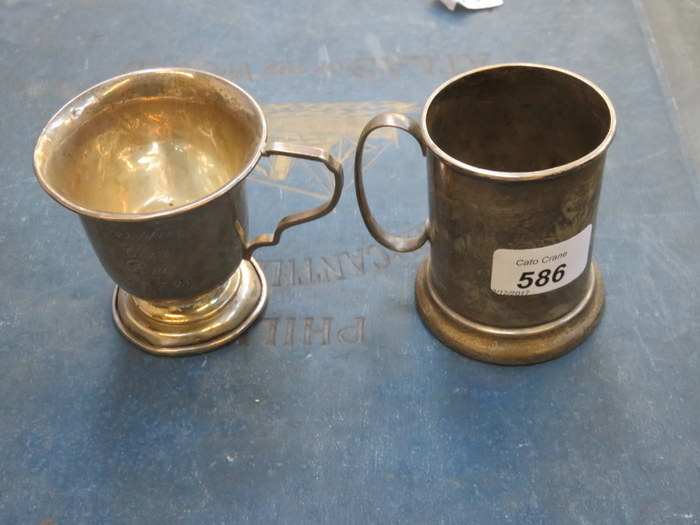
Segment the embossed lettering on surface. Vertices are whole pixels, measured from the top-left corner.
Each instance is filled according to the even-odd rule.
[[[218,63],[203,61],[195,67],[227,78],[235,82],[253,82],[258,78],[293,77],[313,77],[342,76],[357,80],[387,77],[401,77],[412,78],[418,76],[436,77],[442,79],[488,64],[490,60],[490,54],[484,53],[478,55],[460,54],[421,55],[363,56],[334,60],[324,57],[317,61],[290,60],[269,60],[260,62]],[[151,67],[149,63],[135,61],[125,66],[124,72]]]
[[[320,347],[336,345],[345,346],[357,346],[364,343],[365,317],[355,317],[351,320],[339,321],[332,317],[325,316],[319,317],[306,317],[264,317],[257,322],[257,326],[247,332],[233,343],[239,346],[246,346],[253,344],[275,347],[309,346]]]
[[[292,259],[257,259],[266,275],[270,287],[288,287],[314,285],[355,278],[383,271],[391,267],[393,261],[398,260],[408,261],[423,256],[423,251],[403,253],[392,252],[379,245],[372,245],[351,251],[344,251],[336,254],[313,257],[304,257]]]

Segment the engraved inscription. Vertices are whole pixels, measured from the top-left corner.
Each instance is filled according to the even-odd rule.
[[[146,231],[119,224],[109,224],[101,231],[114,239],[114,243],[102,242],[97,246],[107,246],[110,251],[106,253],[105,263],[112,271],[117,282],[125,288],[142,294],[157,295],[190,288],[192,284],[191,280],[178,275],[182,271],[178,267],[178,255],[174,248],[179,247],[179,241],[187,240],[189,236],[187,232],[178,229],[154,227]],[[112,264],[112,261],[122,261],[118,264]]]

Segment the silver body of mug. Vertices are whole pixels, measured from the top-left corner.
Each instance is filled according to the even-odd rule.
[[[398,113],[377,116],[367,124],[360,138],[355,168],[358,200],[366,225],[378,242],[398,251],[408,251],[430,241],[430,254],[419,270],[416,280],[416,297],[419,314],[429,330],[448,346],[470,357],[499,364],[527,364],[554,358],[574,348],[592,333],[603,312],[604,297],[602,276],[591,255],[605,156],[615,131],[615,114],[609,99],[600,89],[582,77],[558,68],[528,64],[506,64],[470,71],[443,84],[428,98],[419,124]],[[402,239],[385,232],[371,214],[362,183],[362,148],[371,131],[385,125],[406,130],[416,138],[426,154],[429,216],[425,233],[414,239]]]

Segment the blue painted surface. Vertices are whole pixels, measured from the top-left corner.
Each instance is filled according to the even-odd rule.
[[[100,4],[79,0],[52,3],[10,0],[0,3],[0,269],[0,522],[9,524],[144,523],[499,523],[692,524],[700,521],[699,298],[700,219],[696,167],[688,156],[639,11],[632,0],[507,2],[495,11],[452,13],[432,2],[326,2],[216,1],[207,3],[123,0]],[[257,253],[272,286],[266,317],[242,340],[212,354],[184,359],[163,359],[144,354],[123,341],[112,324],[109,307],[112,289],[75,217],[46,197],[34,179],[31,164],[33,145],[44,123],[67,99],[104,78],[142,67],[176,65],[212,70],[239,83],[272,112],[282,104],[304,104],[326,133],[276,131],[271,118],[270,138],[328,142],[352,174],[352,143],[363,123],[350,125],[327,112],[330,105],[350,103],[368,114],[386,102],[408,104],[416,112],[433,88],[454,74],[479,65],[510,61],[532,61],[565,67],[592,79],[610,95],[618,111],[619,131],[608,158],[594,251],[607,283],[607,309],[601,326],[583,346],[557,361],[526,368],[495,367],[462,358],[435,341],[421,325],[413,305],[413,276],[424,253],[395,255],[378,248],[360,221],[350,183],[336,212],[318,222],[286,232],[280,245]],[[388,200],[376,213],[394,231],[420,226],[425,213],[423,167],[413,141],[402,138],[379,157],[367,183],[375,201]],[[282,213],[313,204],[316,198],[266,183],[260,176],[249,184],[253,225],[267,231]],[[290,185],[323,194],[323,181],[298,162],[290,172]]]

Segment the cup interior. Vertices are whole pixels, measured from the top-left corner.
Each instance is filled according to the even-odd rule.
[[[231,83],[212,75],[188,70],[151,70],[118,77],[92,88],[69,103],[50,121],[39,140],[35,154],[35,166],[40,180],[49,193],[65,205],[85,214],[150,214],[175,210],[223,191],[245,176],[258,160],[267,129],[262,113],[251,97]]]
[[[424,113],[424,123],[430,140],[440,153],[469,166],[497,172],[531,172],[550,169],[577,161],[597,149],[614,130],[614,116],[609,102],[602,92],[581,78],[561,70],[527,65],[507,65],[484,69],[462,76],[447,84],[431,98]]]

